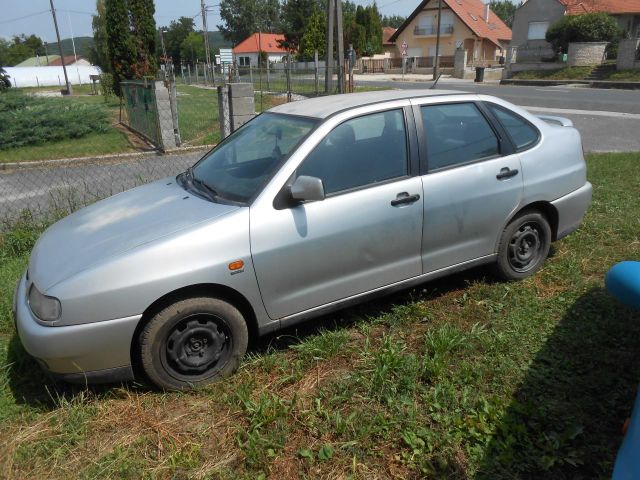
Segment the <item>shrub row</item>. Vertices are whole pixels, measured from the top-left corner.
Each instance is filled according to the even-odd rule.
[[[81,104],[70,99],[54,98],[46,98],[27,96],[19,92],[8,92],[0,95],[0,149],[6,149],[81,137],[93,132],[105,132],[109,127],[108,111],[104,106]]]

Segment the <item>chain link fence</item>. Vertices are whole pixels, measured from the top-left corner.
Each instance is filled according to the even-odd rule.
[[[180,145],[203,146],[201,150],[169,155],[150,154],[71,161],[31,163],[0,169],[0,229],[5,230],[22,217],[48,220],[69,213],[99,200],[142,184],[182,172],[195,163],[209,147],[220,140],[218,99],[215,87],[189,82],[189,78],[182,77],[175,81],[160,80],[123,82],[120,119],[123,124],[161,150],[168,150]],[[236,67],[224,72],[224,81],[252,83],[256,98],[256,108],[259,112],[276,104],[308,97],[338,93],[338,76],[323,67],[285,63],[271,68]],[[202,78],[204,74],[201,69],[190,78]],[[223,78],[220,71],[215,81],[221,82]]]
[[[99,200],[142,184],[177,174],[185,170],[199,159],[205,151],[196,151],[178,155],[141,155],[113,160],[99,160],[53,165],[44,163],[40,166],[0,171],[0,226],[9,227],[19,219],[25,216],[41,220],[67,214]]]

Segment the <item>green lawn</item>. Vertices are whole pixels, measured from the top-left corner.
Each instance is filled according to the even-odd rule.
[[[587,66],[585,67],[568,67],[560,69],[548,70],[535,70],[516,72],[514,73],[512,78],[517,79],[534,79],[557,80],[581,80],[590,75],[594,67]]]
[[[556,243],[545,267],[532,278],[516,283],[495,282],[484,269],[466,272],[357,307],[256,342],[237,375],[224,382],[194,393],[159,393],[138,385],[88,389],[50,384],[19,345],[10,316],[11,296],[36,233],[26,224],[5,236],[0,252],[0,454],[0,476],[7,478],[93,478],[97,477],[226,478],[384,478],[608,478],[621,437],[620,428],[630,412],[640,374],[640,314],[621,307],[603,289],[604,272],[617,261],[640,257],[640,154],[590,154],[588,175],[594,186],[593,202],[581,230]]]

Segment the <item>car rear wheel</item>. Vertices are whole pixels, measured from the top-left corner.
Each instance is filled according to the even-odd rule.
[[[549,253],[551,242],[551,228],[545,217],[540,212],[530,211],[519,214],[508,224],[501,236],[498,249],[498,258],[495,266],[498,276],[506,280],[519,280],[531,276],[540,269]]]
[[[208,384],[230,375],[236,371],[246,351],[248,342],[248,332],[247,325],[241,313],[232,305],[219,299],[204,297],[198,297],[179,301],[165,308],[151,318],[141,331],[139,339],[141,362],[144,371],[153,383],[164,390],[184,390]]]

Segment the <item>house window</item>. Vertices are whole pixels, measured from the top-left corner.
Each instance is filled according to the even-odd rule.
[[[250,66],[250,57],[246,56],[243,56],[238,58],[239,62],[239,66]]]
[[[528,31],[528,40],[544,40],[547,30],[549,26],[549,22],[529,22]]]

